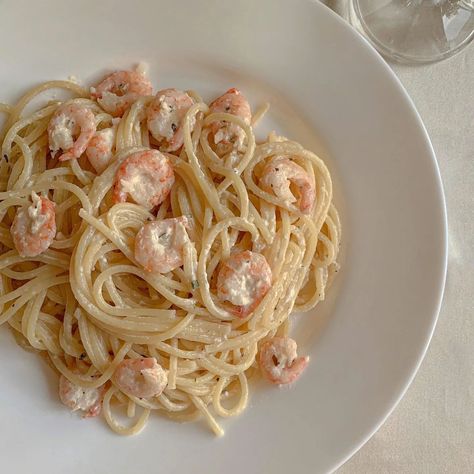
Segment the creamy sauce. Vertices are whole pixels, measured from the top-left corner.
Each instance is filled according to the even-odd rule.
[[[191,244],[186,228],[188,222],[186,217],[182,217],[162,220],[148,223],[142,228],[139,244],[135,247],[135,255],[137,259],[144,267],[150,271],[156,271],[160,273],[167,273],[183,265],[184,255],[184,246]]]
[[[227,294],[227,298],[232,304],[240,306],[245,306],[253,303],[259,288],[261,287],[263,283],[261,279],[255,277],[250,271],[251,263],[246,261],[243,261],[226,281],[224,287]]]
[[[171,99],[164,95],[159,98],[160,108],[158,113],[149,121],[149,127],[151,132],[156,139],[163,138],[170,140],[179,126],[181,118],[181,114],[178,108],[170,104]]]
[[[233,168],[233,172],[238,172],[236,166],[239,162],[241,157],[238,152],[234,147],[232,150],[227,156],[225,160],[225,166],[229,168]]]
[[[278,197],[284,200],[286,205],[293,203],[297,200],[293,194],[290,188],[290,181],[289,181],[286,173],[282,172],[278,167],[278,163],[274,163],[271,170],[266,174],[262,177],[261,181],[269,188],[273,190],[274,194]]]
[[[150,170],[137,166],[129,167],[129,173],[127,177],[120,180],[120,182],[123,191],[129,194],[136,203],[150,209],[152,205],[151,201],[157,192],[157,179],[150,174]]]
[[[246,135],[243,129],[236,124],[232,123],[228,123],[222,122],[222,125],[219,129],[214,136],[214,142],[216,145],[220,143],[225,143],[223,144],[232,143],[233,145],[233,150],[238,151],[245,151],[244,144]]]
[[[27,211],[30,219],[30,233],[34,235],[38,233],[41,228],[46,222],[48,218],[47,214],[42,213],[42,205],[41,198],[33,191],[31,196],[33,201],[32,205],[29,206]]]
[[[160,261],[165,259],[166,253],[170,246],[171,239],[172,235],[172,230],[171,226],[165,226],[161,225],[155,226],[149,225],[149,231],[147,236],[149,239],[149,244],[147,248],[149,252],[149,258],[151,259]]]
[[[293,363],[297,356],[296,348],[291,347],[287,353],[281,353],[275,356],[278,361],[277,365],[272,366],[270,370],[274,378],[277,379],[282,377],[284,370],[288,369]]]
[[[167,372],[159,365],[155,361],[152,367],[139,370],[132,366],[122,366],[115,374],[115,380],[120,389],[133,395],[142,398],[146,398],[161,393],[167,383]]]
[[[75,130],[76,126],[75,122],[68,116],[64,114],[61,114],[54,119],[54,126],[50,134],[50,148],[53,154],[60,150],[67,150],[72,148],[74,141],[73,134]]]
[[[80,410],[87,411],[95,405],[100,399],[100,395],[97,389],[91,388],[84,388],[77,386],[71,395],[71,399],[75,405],[74,411],[80,409]]]
[[[145,380],[145,383],[155,386],[160,387],[167,384],[167,378],[166,373],[160,366],[153,368],[140,370],[142,375]]]
[[[67,380],[63,380],[60,384],[60,396],[63,403],[74,411],[79,410],[88,411],[100,403],[101,393],[97,388],[87,388],[78,386]]]

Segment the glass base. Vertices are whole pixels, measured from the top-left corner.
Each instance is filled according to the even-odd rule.
[[[362,33],[373,45],[379,52],[388,58],[402,63],[426,63],[438,61],[454,54],[468,44],[474,39],[474,0],[351,0],[349,10],[349,19],[352,25]]]

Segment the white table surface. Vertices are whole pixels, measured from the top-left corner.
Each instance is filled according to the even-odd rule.
[[[474,228],[474,42],[461,53],[440,63],[416,67],[390,64],[412,98],[424,122],[432,141],[440,167],[447,203],[449,235],[449,254],[448,273],[444,299],[436,330],[426,356],[416,377],[402,401],[382,427],[360,451],[338,470],[336,474],[393,474],[431,474],[446,473],[461,474],[474,473]],[[327,2],[337,11],[342,2]]]

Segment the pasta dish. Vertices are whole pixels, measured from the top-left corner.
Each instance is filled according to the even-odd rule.
[[[296,342],[289,337],[291,312],[307,312],[323,299],[327,287],[338,268],[337,258],[342,227],[333,201],[331,177],[323,161],[298,143],[272,132],[265,141],[257,144],[253,129],[265,111],[265,106],[253,114],[244,94],[233,88],[207,104],[196,92],[165,88],[155,93],[145,73],[139,69],[112,73],[88,91],[71,81],[50,81],[29,91],[14,105],[0,104],[5,121],[0,137],[0,324],[9,324],[19,345],[43,356],[59,375],[59,398],[69,409],[81,411],[86,418],[101,415],[117,434],[139,433],[153,413],[164,414],[180,422],[204,418],[216,435],[223,434],[217,418],[237,415],[245,409],[249,395],[248,380],[261,374],[270,384],[291,384],[303,373],[310,359],[298,355]],[[59,88],[71,95],[68,101],[51,100],[30,112],[32,106],[45,91]]]

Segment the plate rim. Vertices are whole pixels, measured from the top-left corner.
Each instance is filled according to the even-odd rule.
[[[413,120],[417,127],[414,132],[419,138],[426,153],[426,159],[430,155],[431,161],[427,159],[433,172],[432,180],[435,191],[433,195],[433,208],[441,212],[437,219],[437,225],[442,226],[444,231],[440,237],[440,247],[443,252],[437,264],[438,276],[432,297],[433,308],[431,312],[431,318],[426,318],[426,329],[417,347],[416,354],[410,364],[406,364],[406,375],[401,379],[400,388],[392,392],[391,398],[387,400],[387,408],[383,411],[383,415],[374,416],[369,428],[360,435],[360,441],[356,436],[350,447],[345,450],[341,449],[339,459],[328,465],[328,472],[333,472],[344,464],[372,438],[394,411],[412,383],[423,361],[434,333],[439,316],[444,294],[448,261],[448,231],[446,201],[439,167],[434,149],[423,121],[414,103],[398,77],[390,67],[376,51],[371,44],[326,5],[317,0],[303,0],[303,3],[309,3],[311,8],[319,8],[321,13],[331,18],[352,35],[353,41],[359,43],[362,48],[370,51],[371,61],[391,78],[394,91],[398,92],[406,112],[411,114]],[[304,5],[295,4],[295,8],[304,7]],[[275,2],[276,9],[279,2]]]
[[[448,223],[446,198],[439,166],[435,151],[426,127],[414,102],[397,75],[369,41],[345,20],[327,5],[318,0],[309,0],[314,4],[318,4],[318,8],[322,8],[335,21],[352,31],[353,37],[371,51],[375,61],[390,75],[398,90],[402,94],[406,104],[415,117],[421,132],[434,169],[437,188],[439,193],[443,232],[442,234],[443,248],[441,276],[436,297],[436,308],[433,314],[430,328],[419,356],[411,370],[410,375],[403,385],[402,389],[397,393],[393,402],[388,410],[365,436],[349,452],[344,458],[334,464],[328,472],[333,473],[351,459],[378,431],[390,417],[406,394],[417,374],[425,358],[438,322],[445,291],[448,263]]]

